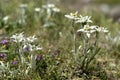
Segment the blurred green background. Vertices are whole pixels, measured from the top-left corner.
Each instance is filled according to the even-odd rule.
[[[95,70],[99,64],[96,63],[100,63],[101,70],[105,70],[106,73],[110,80],[119,80],[120,78],[120,28],[120,0],[0,0],[0,35],[8,35],[8,36],[16,33],[23,32],[27,35],[31,35],[35,34],[38,38],[38,42],[43,48],[42,54],[50,54],[54,52],[58,49],[60,49],[61,53],[59,57],[61,60],[60,65],[52,69],[55,69],[58,74],[56,74],[52,73],[56,76],[60,74],[61,76],[61,73],[64,68],[68,70],[68,73],[66,70],[65,74],[70,77],[72,76],[68,75],[73,71],[74,73],[74,69],[70,66],[74,66],[76,68],[77,63],[75,65],[72,61],[72,51],[73,45],[72,43],[73,33],[71,25],[71,21],[70,21],[63,16],[66,14],[68,14],[72,12],[79,11],[79,13],[85,16],[87,16],[85,15],[91,16],[92,21],[95,22],[91,25],[96,25],[106,27],[109,31],[111,33],[106,35],[108,36],[103,36],[101,35],[99,40],[100,44],[99,44],[102,48],[102,50],[95,60],[92,65],[95,66]],[[52,3],[55,4],[59,9],[60,7],[60,12],[58,13],[53,13],[50,17],[46,16],[47,14],[45,11],[41,12],[40,16],[36,16],[35,7],[40,8],[43,6],[41,5],[50,4],[48,3]],[[27,7],[25,13],[25,17],[26,23],[22,24],[18,21],[21,17],[21,10],[20,5],[22,4],[27,4]],[[6,23],[3,19],[7,16],[9,16],[9,18]],[[80,40],[82,40],[78,38],[77,41],[78,45],[76,46],[79,46]],[[104,77],[107,75],[103,74],[102,74],[98,77]],[[110,64],[114,64],[116,66],[111,67]],[[45,75],[49,78],[53,75]],[[45,24],[49,25],[46,27],[44,27],[44,23]],[[69,68],[70,70],[71,72],[69,72]],[[102,80],[106,80],[108,79],[104,79]],[[70,62],[67,64],[65,63]],[[91,76],[92,74],[88,75]],[[94,74],[96,74],[95,71]],[[82,79],[77,79],[80,80]]]

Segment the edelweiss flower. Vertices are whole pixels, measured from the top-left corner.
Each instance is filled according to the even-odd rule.
[[[47,12],[50,12],[51,10],[55,12],[60,12],[60,9],[58,8],[53,4],[49,4],[41,6],[46,9],[47,9]]]
[[[76,13],[72,13],[65,15],[66,18],[74,20],[78,19],[78,11],[74,12]]]
[[[29,5],[25,4],[21,4],[20,6],[21,8],[25,8]]]
[[[77,19],[76,23],[92,23],[92,22],[91,18],[90,20],[91,16],[84,16],[84,17],[81,15],[80,14],[78,21]]]
[[[41,50],[42,48],[41,49],[40,45],[39,45],[35,47],[35,50]]]
[[[29,44],[25,44],[23,47],[23,49],[26,49],[27,47],[28,51],[33,51],[33,45]]]
[[[56,7],[55,7],[51,9],[55,12],[60,12],[60,9]]]
[[[36,8],[34,9],[36,12],[40,12],[40,8]]]
[[[83,28],[78,30],[79,33],[79,31],[83,32],[87,32],[92,33],[96,31],[96,27],[94,26],[84,25],[84,27]]]
[[[47,7],[51,8],[56,6],[53,4],[49,4],[48,3]]]
[[[78,30],[77,32],[82,32],[86,33],[87,37],[89,38],[92,33],[97,32],[105,32],[105,33],[109,31],[107,29],[103,27],[95,26],[84,25],[84,27],[83,28]]]
[[[95,27],[91,27],[88,25],[84,25],[84,27],[83,28],[78,30],[77,32],[81,32],[86,33],[87,37],[90,38],[90,34],[96,31],[94,28]]]
[[[102,27],[101,27],[97,28],[98,33],[99,32],[103,32],[105,33],[109,32],[106,28]]]
[[[42,6],[44,8],[52,8],[56,6],[53,4],[47,4]]]
[[[14,42],[21,42],[25,40],[25,36],[24,38],[23,32],[19,34],[12,35],[12,37],[10,37],[13,41]]]
[[[31,42],[30,43],[34,42],[37,38],[35,38],[35,35],[31,36],[26,38],[27,42]]]
[[[9,17],[10,16],[5,16],[3,19],[3,21],[8,21]]]
[[[27,47],[28,51],[32,51],[41,50],[42,49],[38,44],[38,46],[30,44],[27,44],[23,46],[23,49],[26,49]]]
[[[12,42],[21,43],[21,45],[19,45],[23,48],[19,50],[26,50],[27,52],[32,51],[41,50],[42,49],[38,44],[37,46],[33,44],[34,42],[37,38],[36,39],[35,35],[28,37],[24,37],[23,33],[19,33],[21,34],[16,34],[11,37],[10,38],[14,41]]]

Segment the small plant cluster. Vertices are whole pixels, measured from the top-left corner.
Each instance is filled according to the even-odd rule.
[[[5,37],[7,36],[2,37],[1,41],[0,56],[0,79],[31,79],[31,75],[33,75],[33,73],[38,74],[41,78],[42,79],[47,79],[51,78],[55,79],[60,76],[56,76],[61,73],[58,72],[57,74],[56,71],[58,68],[59,63],[61,62],[61,58],[59,56],[61,51],[58,49],[54,52],[50,54],[44,54],[44,56],[41,52],[42,49],[39,44],[37,44],[35,35],[27,37],[25,36],[23,32],[18,34],[17,33],[13,35],[10,37]],[[52,77],[55,76],[57,77]]]
[[[80,66],[80,69],[84,70],[83,71],[88,69],[91,62],[91,61],[95,59],[95,55],[98,54],[99,50],[100,52],[100,48],[98,44],[99,44],[98,39],[100,34],[103,33],[107,33],[108,31],[106,28],[97,26],[95,25],[91,26],[88,24],[94,22],[92,21],[90,16],[83,16],[78,14],[78,12],[74,12],[76,13],[71,13],[67,15],[64,16],[67,17],[67,18],[72,20],[73,34],[74,53],[75,61],[78,61],[76,62],[81,61],[79,62]],[[80,37],[82,41],[79,48],[78,49],[76,43],[77,33],[80,33]],[[74,25],[78,24],[78,22],[80,26],[79,28],[81,29],[76,30],[76,26]]]
[[[90,14],[94,15],[91,20],[91,16],[86,16],[88,15],[78,13],[78,11],[71,13],[65,14],[67,11],[62,10],[62,5],[60,10],[55,4],[52,4],[45,0],[30,0],[26,1],[22,0],[19,1],[1,0],[0,3],[1,6],[0,11],[0,80],[57,80],[100,80],[105,80],[112,79],[117,80],[120,75],[119,71],[120,63],[119,59],[120,47],[120,36],[119,30],[113,31],[116,29],[111,26],[119,27],[118,23],[113,24],[112,20],[107,19],[100,13],[95,12]],[[118,36],[114,36],[114,31]],[[107,27],[101,27],[102,25]],[[2,36],[3,34],[8,36]],[[28,36],[32,34],[34,36]],[[6,1],[9,3],[4,2]],[[9,7],[9,9],[6,8]]]
[[[53,26],[57,25],[54,23],[52,16],[53,18],[56,14],[57,13],[61,12],[60,11],[59,7],[58,9],[54,4],[45,4],[47,5],[42,5],[43,14],[44,13],[46,13],[45,17],[46,16],[45,18],[44,16],[44,22],[45,22],[43,26],[46,27]]]
[[[37,53],[39,52],[36,52],[42,49],[38,44],[35,44],[35,40],[37,39],[35,36],[35,35],[27,37],[25,37],[23,33],[19,33],[21,34],[16,34],[11,36],[10,38],[8,37],[3,37],[1,41],[1,45],[0,60],[0,78],[15,78],[15,76],[20,75],[20,76],[24,76],[29,75],[27,74],[31,71],[35,71],[36,69],[36,59],[39,59],[39,55]]]
[[[29,10],[29,5],[27,4],[21,4],[20,6],[19,4],[19,8],[15,11],[17,11],[17,15],[19,15],[14,19],[12,19],[11,15],[3,16],[5,17],[0,18],[1,22],[0,20],[0,29],[4,29],[8,32],[14,29],[17,29],[23,27],[21,26],[25,26],[27,25],[29,20],[28,21],[28,17],[29,15],[32,16],[33,15],[30,15],[31,14],[35,14],[34,15],[32,18],[33,21],[39,22],[41,19],[41,25],[42,23],[44,27],[55,26],[56,26],[55,18],[56,14],[58,14],[60,11],[61,10],[54,5],[56,4],[47,4],[43,5],[40,7],[35,7],[33,11],[31,12]],[[29,13],[30,13],[30,14],[27,14]]]
[[[60,58],[54,57],[60,53],[60,51],[59,49],[54,52],[54,53],[49,55],[47,54],[43,56],[44,55],[39,54],[41,49],[42,49],[39,44],[38,44],[34,42],[38,39],[35,36],[35,35],[27,37],[26,38],[23,32],[18,34],[13,35],[10,37],[3,37],[1,41],[1,45],[0,60],[0,70],[1,78],[9,78],[13,79],[20,76],[23,76],[27,78],[29,77],[30,73],[35,72],[37,71],[39,76],[44,79],[45,76],[47,80],[49,78],[57,79],[61,78],[62,77],[58,71],[57,73],[58,66],[61,61],[60,62]],[[75,64],[78,64],[77,70],[78,71],[74,73],[77,74],[81,75],[85,74],[87,75],[86,73],[90,67],[90,63],[95,59],[95,57],[99,52],[101,48],[99,46],[99,42],[98,40],[101,33],[108,33],[108,31],[106,28],[97,26],[96,25],[90,26],[89,23],[92,23],[91,17],[87,16],[83,16],[78,14],[78,12],[74,12],[76,13],[71,13],[67,15],[64,16],[71,20],[72,20],[73,33],[73,37],[74,57]],[[52,5],[44,5],[43,8],[45,8],[49,14],[48,14],[47,18],[51,16],[50,12],[48,12],[54,10],[54,8],[55,6],[51,4]],[[76,26],[77,24],[79,25],[79,29],[76,30]],[[77,41],[77,37],[78,38],[80,37],[81,41]],[[80,36],[77,36],[77,33],[81,34],[80,35]],[[39,11],[38,7],[35,11]],[[52,71],[50,70],[52,67]],[[55,77],[53,78],[53,74]],[[77,46],[80,45],[79,47]],[[59,11],[58,9],[57,11]]]

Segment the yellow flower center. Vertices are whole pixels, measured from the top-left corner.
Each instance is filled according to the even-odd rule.
[[[30,56],[27,56],[28,60],[30,60]]]
[[[78,16],[78,12],[74,12],[76,13],[70,13],[71,16]]]
[[[16,59],[17,58],[14,58],[14,62]]]

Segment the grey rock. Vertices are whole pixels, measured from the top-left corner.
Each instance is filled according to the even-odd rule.
[[[120,6],[116,6],[112,8],[109,13],[111,17],[113,17],[114,20],[116,20],[120,19]]]
[[[100,9],[103,13],[108,14],[110,10],[110,6],[107,4],[102,4],[101,6],[100,4]]]

